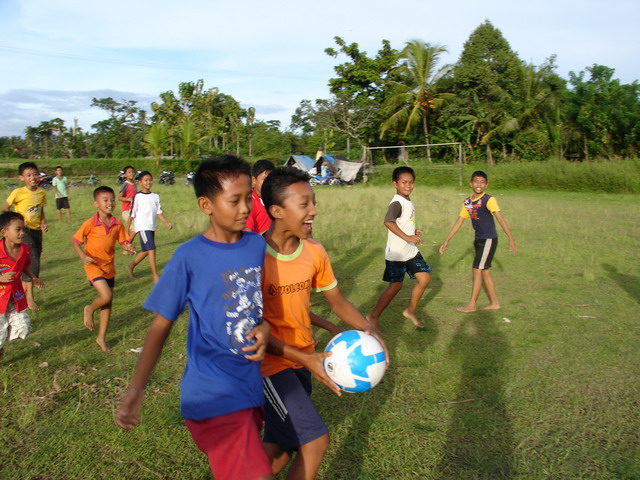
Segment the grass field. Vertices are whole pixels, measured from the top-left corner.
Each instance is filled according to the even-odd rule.
[[[383,334],[391,353],[392,364],[381,384],[369,393],[336,397],[317,383],[313,395],[333,438],[319,477],[323,479],[640,479],[640,322],[640,233],[638,196],[578,193],[494,191],[520,248],[517,257],[509,254],[504,234],[492,268],[503,310],[463,315],[454,308],[467,302],[470,291],[471,227],[465,224],[442,257],[436,250],[454,222],[466,189],[418,186],[413,195],[419,227],[426,231],[421,251],[434,270],[433,281],[419,310],[428,328],[419,332],[400,316],[410,290],[406,285],[381,319]],[[175,327],[149,386],[140,428],[124,433],[113,422],[113,412],[138,356],[128,350],[140,346],[152,315],[139,307],[152,286],[147,264],[141,264],[133,281],[122,274],[129,257],[117,253],[118,276],[112,321],[108,336],[114,353],[103,355],[82,323],[81,308],[93,298],[80,263],[68,242],[74,230],[93,213],[88,187],[71,190],[74,225],[56,223],[54,209],[47,210],[51,231],[45,235],[42,276],[48,287],[36,295],[43,310],[32,315],[34,331],[26,340],[10,342],[0,363],[0,479],[210,479],[206,461],[183,426],[178,407],[179,382],[184,362],[185,314]],[[381,222],[393,189],[384,186],[318,187],[318,215],[313,235],[326,246],[343,292],[362,312],[369,312],[383,288],[385,229]],[[157,237],[161,267],[177,245],[203,230],[207,219],[197,212],[191,191],[180,184],[173,187],[155,186],[175,230],[169,232],[160,223]],[[314,311],[334,320],[321,296],[314,296]],[[325,332],[318,332],[321,347],[329,338]]]

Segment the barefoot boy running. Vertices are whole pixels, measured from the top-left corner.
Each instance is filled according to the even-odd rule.
[[[266,234],[267,248],[263,281],[264,317],[272,326],[267,354],[261,366],[266,397],[264,443],[275,475],[295,457],[287,475],[291,479],[314,479],[329,443],[328,431],[310,397],[312,374],[339,396],[341,391],[327,376],[323,368],[323,362],[328,353],[316,353],[309,312],[311,288],[323,292],[334,313],[352,327],[372,333],[371,325],[340,292],[328,256],[320,243],[309,238],[313,220],[317,213],[314,192],[308,182],[309,176],[303,171],[288,167],[275,168],[263,183],[262,192],[265,206],[273,222]]]
[[[170,230],[174,227],[164,216],[160,202],[160,198],[158,194],[150,191],[153,184],[153,178],[150,172],[146,171],[142,171],[139,176],[139,182],[140,190],[135,193],[126,226],[127,233],[131,231],[131,226],[133,221],[135,233],[132,237],[132,242],[135,235],[140,235],[141,251],[135,258],[126,268],[130,278],[134,278],[134,269],[141,262],[148,257],[149,264],[153,279],[153,283],[157,283],[159,279],[156,264],[156,249],[155,240],[156,218],[160,219]]]
[[[403,166],[395,169],[392,175],[392,183],[397,191],[390,203],[383,223],[388,228],[385,255],[386,267],[383,276],[384,281],[389,282],[389,286],[380,296],[373,311],[366,317],[376,329],[379,325],[379,317],[403,286],[404,277],[406,272],[416,282],[412,290],[410,300],[402,315],[411,321],[418,328],[424,328],[423,324],[417,318],[416,311],[418,303],[431,280],[431,269],[422,256],[416,245],[420,243],[423,231],[416,229],[415,218],[415,208],[409,197],[414,188],[415,173],[410,167]]]
[[[88,280],[98,293],[98,297],[93,300],[91,304],[84,307],[83,320],[85,327],[90,330],[94,330],[94,312],[100,309],[98,334],[95,341],[106,354],[110,349],[106,343],[106,333],[110,318],[115,280],[114,248],[116,241],[120,243],[123,249],[131,253],[135,253],[135,249],[131,244],[126,230],[119,220],[112,215],[115,205],[115,197],[114,192],[110,187],[102,186],[93,190],[94,202],[97,212],[94,216],[84,222],[72,238],[71,244],[83,263]],[[85,250],[80,246],[85,245]]]
[[[478,299],[483,283],[491,303],[482,310],[496,310],[501,308],[496,295],[495,285],[490,272],[491,263],[498,243],[497,234],[493,217],[497,219],[509,239],[509,248],[515,255],[517,251],[514,237],[501,213],[496,198],[484,192],[488,185],[487,174],[482,171],[476,171],[472,174],[470,185],[473,191],[472,195],[465,199],[457,220],[439,250],[442,255],[447,248],[449,241],[458,231],[466,218],[471,218],[472,224],[475,231],[475,239],[474,243],[475,255],[472,269],[473,275],[472,293],[468,304],[456,309],[461,312],[468,313],[476,311]]]

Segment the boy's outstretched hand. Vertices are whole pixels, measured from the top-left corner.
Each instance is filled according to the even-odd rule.
[[[136,427],[140,422],[140,412],[144,396],[144,390],[139,388],[129,386],[120,402],[115,415],[115,423],[120,427],[126,430],[130,430]]]
[[[243,348],[242,351],[250,353],[244,356],[249,360],[257,362],[264,359],[269,338],[270,326],[268,322],[264,321],[255,327],[247,334],[246,339],[248,340],[255,339],[255,343],[253,345]]]
[[[331,356],[332,352],[317,352],[308,355],[303,365],[310,371],[317,380],[324,384],[337,395],[341,397],[341,391],[337,384],[334,383],[327,375],[324,369],[324,359]]]

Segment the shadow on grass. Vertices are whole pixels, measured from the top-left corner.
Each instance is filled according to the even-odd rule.
[[[451,342],[449,350],[452,357],[460,359],[462,371],[457,397],[451,400],[450,404],[441,407],[453,409],[446,443],[443,448],[443,457],[437,471],[441,472],[440,479],[459,479],[464,478],[487,479],[511,479],[514,475],[511,463],[514,441],[511,423],[504,401],[504,383],[502,379],[505,360],[509,355],[509,344],[497,327],[497,315],[493,312],[477,312],[464,316]]]
[[[602,264],[602,268],[606,271],[609,277],[613,280],[637,302],[640,303],[640,278],[636,276],[620,273],[615,266],[608,264]]]
[[[433,322],[428,321],[425,329],[420,331],[413,329],[408,336],[405,331],[406,323],[400,322],[384,325],[383,336],[391,358],[391,365],[380,384],[371,391],[361,394],[344,394],[342,398],[329,398],[324,404],[328,414],[324,417],[330,432],[341,431],[339,444],[331,455],[331,462],[324,470],[330,474],[323,477],[337,480],[359,478],[363,473],[365,461],[377,447],[370,444],[370,434],[395,391],[398,365],[393,362],[400,342],[406,342],[410,349],[424,351],[435,341],[438,331]],[[340,263],[340,269],[360,272],[375,258],[379,258],[381,251],[374,249],[366,255],[355,256],[357,260]],[[388,286],[381,281],[376,291],[365,305],[373,305],[382,291]],[[407,306],[395,299],[385,312],[389,314],[389,309],[402,310]],[[384,258],[382,258],[380,276],[384,269]],[[403,288],[411,288],[413,281]],[[334,414],[339,411],[339,415]]]

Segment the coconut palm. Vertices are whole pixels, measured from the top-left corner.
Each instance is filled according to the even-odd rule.
[[[400,55],[401,64],[397,67],[390,83],[392,94],[386,98],[382,106],[382,111],[390,115],[380,126],[380,137],[383,138],[386,132],[392,129],[396,130],[403,129],[402,135],[406,136],[414,126],[421,124],[426,144],[430,143],[429,138],[429,115],[447,100],[453,97],[453,94],[438,91],[439,80],[452,69],[449,65],[437,69],[438,60],[441,54],[447,51],[445,47],[434,45],[417,40],[408,42]],[[427,157],[431,162],[430,150]]]

